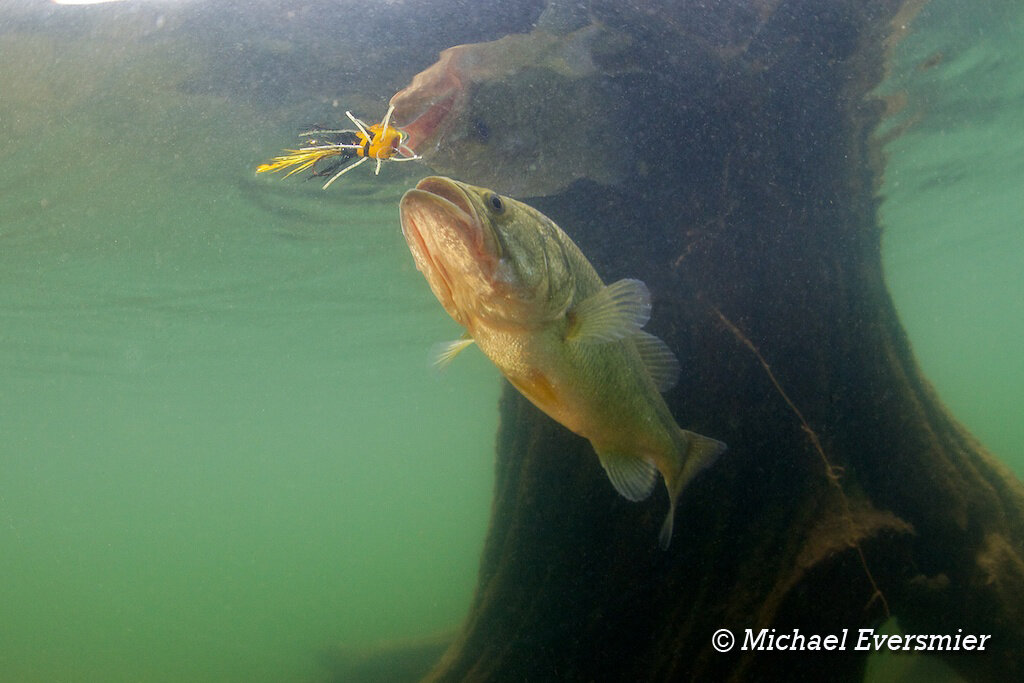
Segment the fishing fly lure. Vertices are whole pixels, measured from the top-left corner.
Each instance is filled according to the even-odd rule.
[[[389,123],[395,107],[390,106],[381,124],[369,125],[354,116],[349,110],[345,114],[356,125],[356,129],[333,130],[317,128],[302,133],[300,137],[306,138],[305,144],[297,149],[284,150],[287,154],[275,157],[271,162],[257,166],[256,173],[292,168],[285,177],[312,168],[312,177],[331,176],[322,189],[327,188],[342,175],[371,159],[376,160],[375,175],[379,174],[383,161],[413,161],[421,158],[405,144],[408,134]],[[315,165],[327,159],[329,164],[318,169]]]

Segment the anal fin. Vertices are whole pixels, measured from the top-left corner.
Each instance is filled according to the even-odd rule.
[[[654,464],[648,460],[633,456],[607,451],[599,451],[598,456],[611,482],[619,494],[634,502],[642,500],[649,496],[654,486],[657,476],[657,470]]]

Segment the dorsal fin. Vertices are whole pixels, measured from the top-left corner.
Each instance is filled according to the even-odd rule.
[[[680,363],[675,355],[663,340],[642,330],[638,330],[633,338],[634,343],[648,373],[661,393],[667,391],[677,383],[680,372]]]
[[[633,334],[648,322],[651,307],[649,291],[643,281],[632,279],[623,279],[604,287],[574,306],[570,311],[572,322],[566,338],[585,343],[602,343],[620,340]]]

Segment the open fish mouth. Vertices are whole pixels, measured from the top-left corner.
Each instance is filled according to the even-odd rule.
[[[458,291],[478,288],[488,285],[500,257],[499,244],[490,226],[480,219],[477,209],[466,192],[455,183],[443,177],[428,177],[403,196],[400,205],[402,230],[418,267],[423,273],[446,309],[454,309]]]
[[[445,178],[434,176],[422,179],[416,186],[414,192],[432,195],[439,201],[438,205],[443,207],[461,222],[471,222],[479,224],[475,210],[468,196],[459,186]],[[453,205],[454,210],[446,205],[447,204]]]
[[[477,208],[468,195],[458,184],[440,176],[433,176],[421,180],[413,190],[408,191],[402,201],[403,205],[408,204],[412,209],[410,216],[414,224],[419,223],[429,228],[437,237],[450,230],[455,232],[478,264],[493,264],[501,255],[500,244],[488,222],[481,219]],[[448,241],[434,246],[451,249],[454,245]]]
[[[438,145],[446,124],[461,105],[456,101],[465,94],[466,86],[460,74],[457,62],[458,49],[451,48],[442,52],[438,62],[414,77],[410,85],[395,94],[389,103],[395,107],[395,123],[407,134],[406,145],[421,155],[430,154]]]
[[[436,101],[428,103],[406,123],[401,124],[401,128],[408,136],[405,142],[406,146],[422,156],[425,152],[428,156],[432,150],[431,141],[435,147],[438,142],[438,132],[451,113],[457,95],[453,93]],[[402,117],[402,122],[409,117]]]

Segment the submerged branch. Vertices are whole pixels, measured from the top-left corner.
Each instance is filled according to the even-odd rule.
[[[752,352],[762,367],[775,389],[800,422],[802,429],[807,436],[823,464],[827,480],[837,493],[848,528],[848,544],[855,552],[873,591],[865,607],[865,611],[876,601],[881,602],[886,618],[891,616],[888,602],[869,568],[862,548],[857,538],[857,526],[853,518],[848,497],[843,489],[839,473],[840,469],[833,465],[825,452],[817,433],[813,430],[802,413],[782,387],[765,358],[749,338],[715,306],[711,305],[711,309],[731,333]]]

